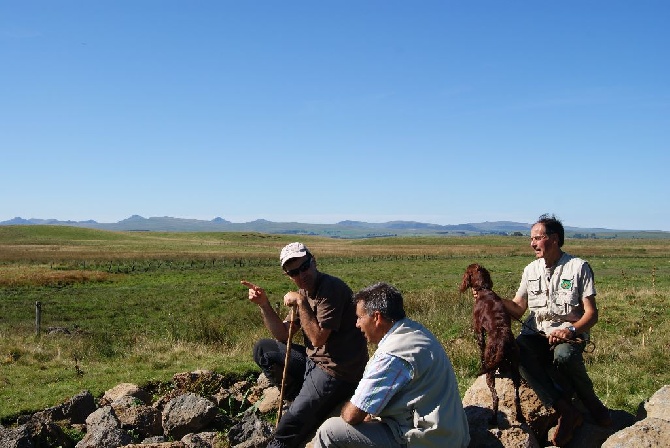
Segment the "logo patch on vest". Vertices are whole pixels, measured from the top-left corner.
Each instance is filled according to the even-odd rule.
[[[572,289],[572,279],[562,279],[560,284],[560,288],[563,289]]]

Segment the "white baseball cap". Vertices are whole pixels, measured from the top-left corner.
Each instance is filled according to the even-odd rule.
[[[310,253],[307,247],[303,244],[299,242],[294,242],[287,245],[281,250],[280,257],[280,261],[282,268],[285,263],[291,259],[304,257]]]

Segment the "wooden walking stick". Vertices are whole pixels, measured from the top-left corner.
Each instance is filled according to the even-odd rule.
[[[276,427],[278,426],[282,416],[283,410],[283,400],[287,373],[290,356],[291,343],[293,326],[294,320],[295,306],[291,306],[289,321],[288,338],[286,345],[286,350],[285,363],[283,371],[281,385],[279,401],[279,407],[277,420]]]

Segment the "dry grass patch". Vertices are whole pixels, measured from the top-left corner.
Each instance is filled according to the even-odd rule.
[[[27,286],[63,286],[77,283],[96,282],[110,281],[113,275],[108,273],[98,271],[78,270],[54,270],[47,266],[14,266],[0,266],[0,286],[8,287]]]

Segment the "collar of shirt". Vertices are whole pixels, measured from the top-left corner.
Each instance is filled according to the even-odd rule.
[[[387,337],[407,318],[404,318],[400,320],[394,323],[394,324],[388,331],[380,341],[378,344],[382,344]]]

